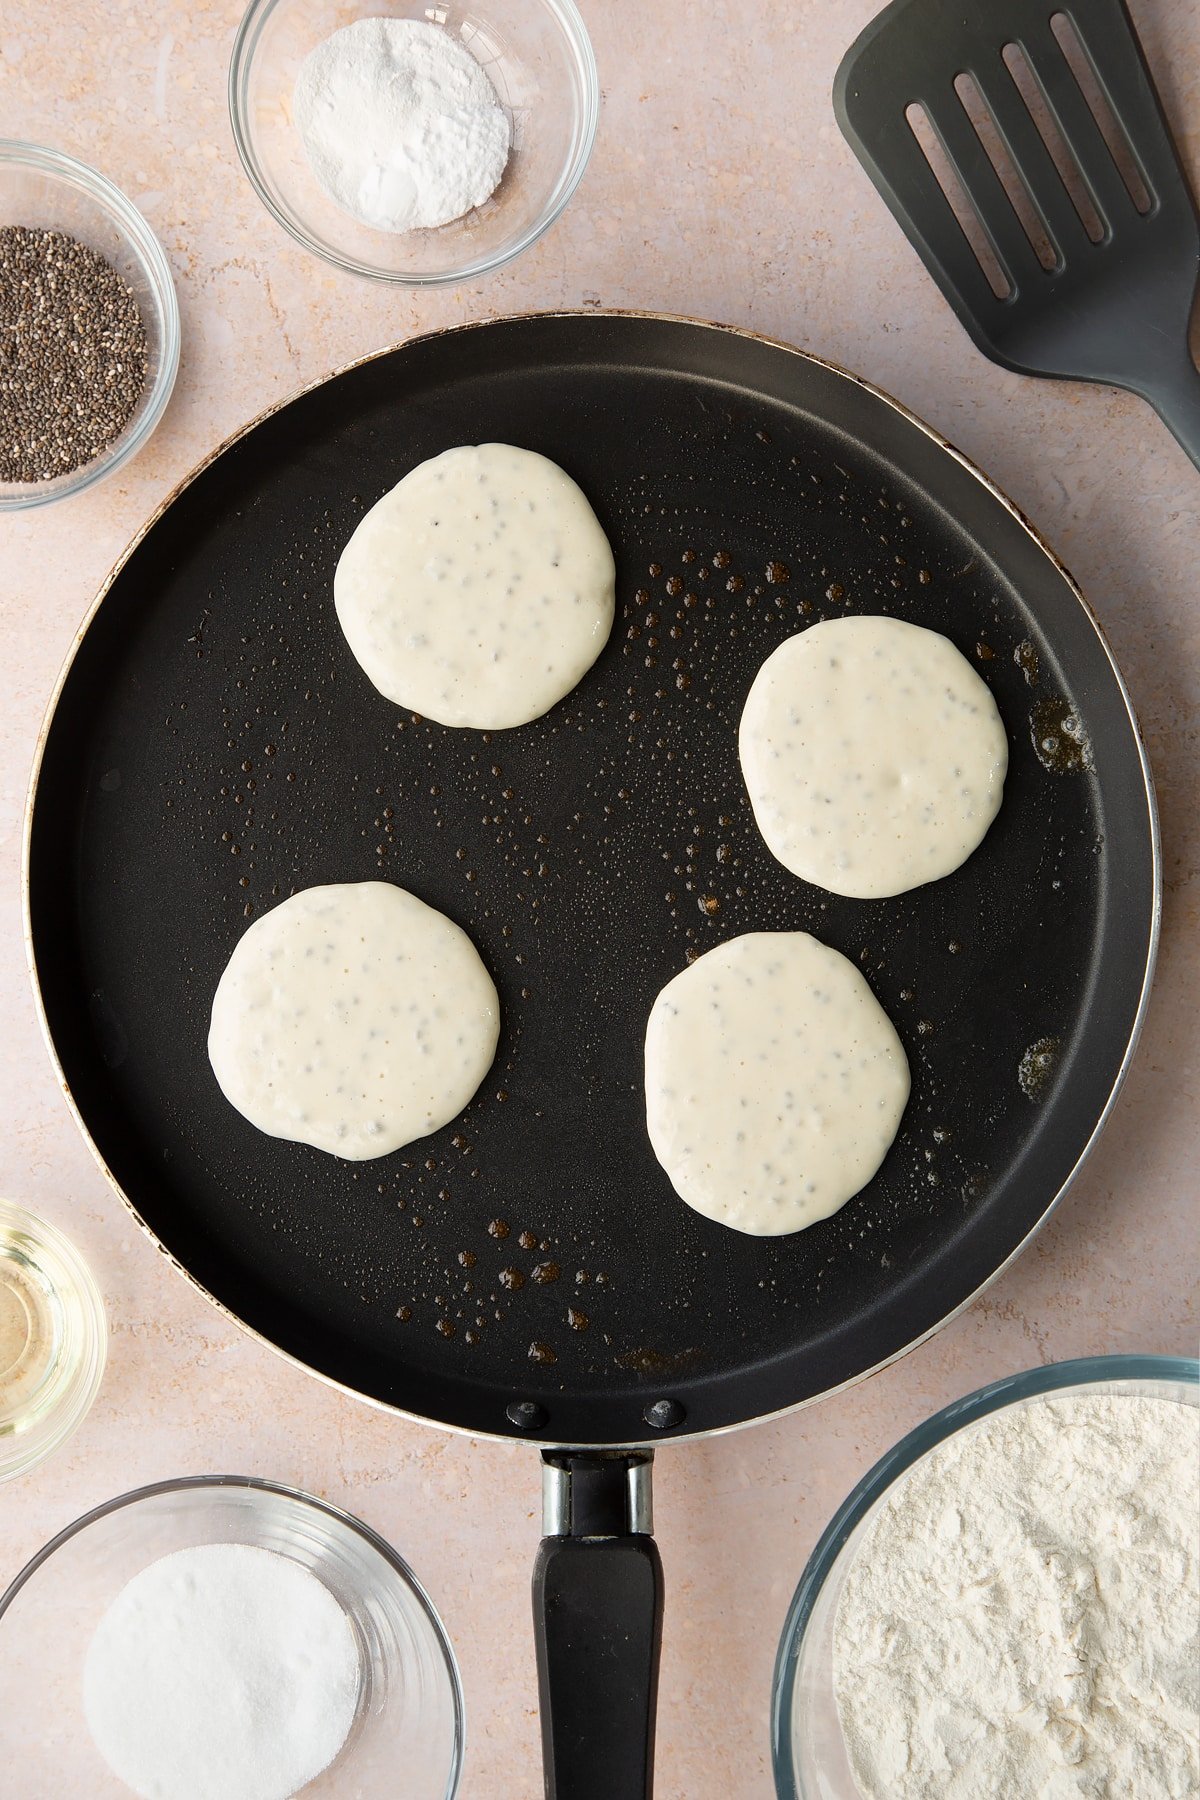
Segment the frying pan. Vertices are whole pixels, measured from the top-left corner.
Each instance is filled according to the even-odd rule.
[[[900,1356],[963,1307],[1016,1255],[1058,1201],[1103,1124],[1133,1051],[1154,959],[1159,893],[1156,821],[1147,762],[1122,680],[1078,589],[1024,520],[968,462],[892,400],[849,374],[775,342],[677,318],[589,313],[509,319],[421,338],[344,371],[255,422],[198,470],[136,540],[94,606],[56,691],[36,767],[27,832],[27,930],[46,1034],[70,1101],[104,1171],[146,1230],[213,1302],[281,1352],[356,1395],[438,1425],[542,1445],[546,1526],[534,1581],[548,1793],[638,1795],[649,1789],[662,1580],[648,1515],[653,1444],[761,1419],[833,1391]],[[721,1229],[677,1201],[644,1133],[640,1046],[652,998],[689,957],[734,934],[760,928],[810,930],[860,964],[906,1043],[914,1088],[900,1136],[876,1179],[836,1216],[794,1236],[758,1240]],[[411,888],[470,932],[498,983],[505,1019],[495,1068],[461,1119],[406,1151],[358,1165],[258,1134],[220,1096],[204,1049],[212,992],[246,921],[308,884],[382,877]],[[334,563],[360,517],[413,464],[454,445],[496,439],[532,447],[565,466],[591,497],[618,555],[618,619],[609,645],[577,690],[541,721],[504,733],[455,732],[400,711],[372,690],[342,641],[330,597]],[[1011,737],[1005,804],[981,849],[950,878],[886,902],[842,900],[794,879],[765,852],[739,775],[735,728],[753,673],[780,640],[820,618],[886,611],[948,634],[990,683]]]

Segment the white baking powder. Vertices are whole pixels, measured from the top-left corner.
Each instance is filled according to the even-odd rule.
[[[84,1667],[84,1711],[93,1739],[112,1771],[143,1800],[288,1800],[332,1762],[344,1744],[355,1716],[360,1682],[359,1656],[352,1625],[324,1583],[287,1556],[242,1544],[207,1544],[178,1551],[149,1565],[129,1581],[104,1614],[90,1644]]]
[[[835,1622],[834,1669],[839,1714],[855,1777],[867,1800],[1194,1800],[1200,1792],[1200,1412],[1170,1400],[1116,1395],[1041,1399],[993,1414],[943,1443],[897,1484],[870,1523],[845,1580]]]
[[[303,62],[294,90],[294,119],[318,182],[339,206],[366,225],[390,232],[441,226],[483,204],[499,184],[510,150],[510,124],[488,75],[467,49],[440,26],[412,19],[367,18],[341,28],[314,49]]]

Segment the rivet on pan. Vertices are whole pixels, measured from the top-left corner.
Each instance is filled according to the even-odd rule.
[[[542,1429],[548,1423],[548,1415],[546,1409],[537,1403],[526,1401],[512,1401],[507,1405],[506,1412],[507,1417],[512,1424],[521,1430],[534,1431]]]
[[[657,1430],[667,1430],[682,1424],[686,1417],[686,1410],[681,1403],[673,1399],[660,1399],[646,1406],[643,1412],[643,1418],[646,1424]]]

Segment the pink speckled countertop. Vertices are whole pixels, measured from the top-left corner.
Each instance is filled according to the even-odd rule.
[[[1194,1352],[1195,1167],[1200,1155],[1200,932],[1198,928],[1200,628],[1194,585],[1200,541],[1200,478],[1145,406],[1108,390],[1021,380],[981,360],[925,276],[840,138],[828,100],[838,57],[874,9],[874,0],[794,0],[757,9],[733,0],[680,0],[665,8],[582,0],[600,66],[604,105],[594,160],[565,218],[517,264],[475,288],[415,296],[362,284],[309,260],[266,216],[241,176],[225,115],[225,71],[240,0],[200,0],[185,9],[112,0],[6,0],[0,20],[0,119],[4,133],[46,142],[97,164],[135,199],[164,242],[180,289],[185,348],[176,398],[148,450],[120,476],[72,504],[5,519],[0,540],[0,1190],[67,1228],[90,1259],[107,1299],[112,1335],[109,1369],[96,1408],[71,1444],[40,1469],[0,1489],[0,1588],[50,1535],[86,1508],[137,1483],[217,1469],[258,1473],[317,1492],[359,1514],[398,1546],[430,1588],[460,1655],[468,1706],[467,1800],[516,1800],[540,1789],[528,1583],[540,1514],[537,1460],[526,1448],[474,1443],[397,1421],[333,1393],[238,1333],[175,1276],[108,1191],[70,1121],[39,1038],[22,953],[18,863],[26,778],[47,694],[91,594],[127,539],[191,465],[247,417],[361,352],[449,322],[533,308],[601,304],[663,308],[759,328],[838,360],[891,390],[980,462],[1043,529],[1082,583],[1105,626],[1139,709],[1157,776],[1165,854],[1165,918],[1157,985],[1137,1061],[1101,1147],[1050,1225],[1014,1269],[935,1340],[865,1385],[773,1425],[660,1453],[656,1484],[658,1534],[669,1582],[659,1724],[658,1793],[667,1800],[771,1793],[767,1721],[772,1661],[785,1608],[814,1538],[849,1487],[901,1432],[956,1395],[1015,1368],[1090,1352]],[[1135,0],[1134,11],[1194,175],[1200,175],[1200,13],[1186,0]],[[19,1771],[24,1800],[58,1795],[45,1771]]]

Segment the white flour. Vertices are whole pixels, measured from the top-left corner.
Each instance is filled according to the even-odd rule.
[[[483,204],[498,185],[509,155],[511,127],[487,73],[443,27],[417,20],[368,17],[335,32],[304,59],[294,90],[294,119],[318,182],[339,206],[366,225],[393,233],[440,226]]]
[[[1134,1396],[1046,1398],[993,1415],[943,1444],[898,1484],[867,1530],[846,1578],[835,1621],[834,1664],[839,1712],[856,1779],[867,1800],[1190,1800],[1200,1793],[1200,1575],[1200,1413],[1180,1403]]]

